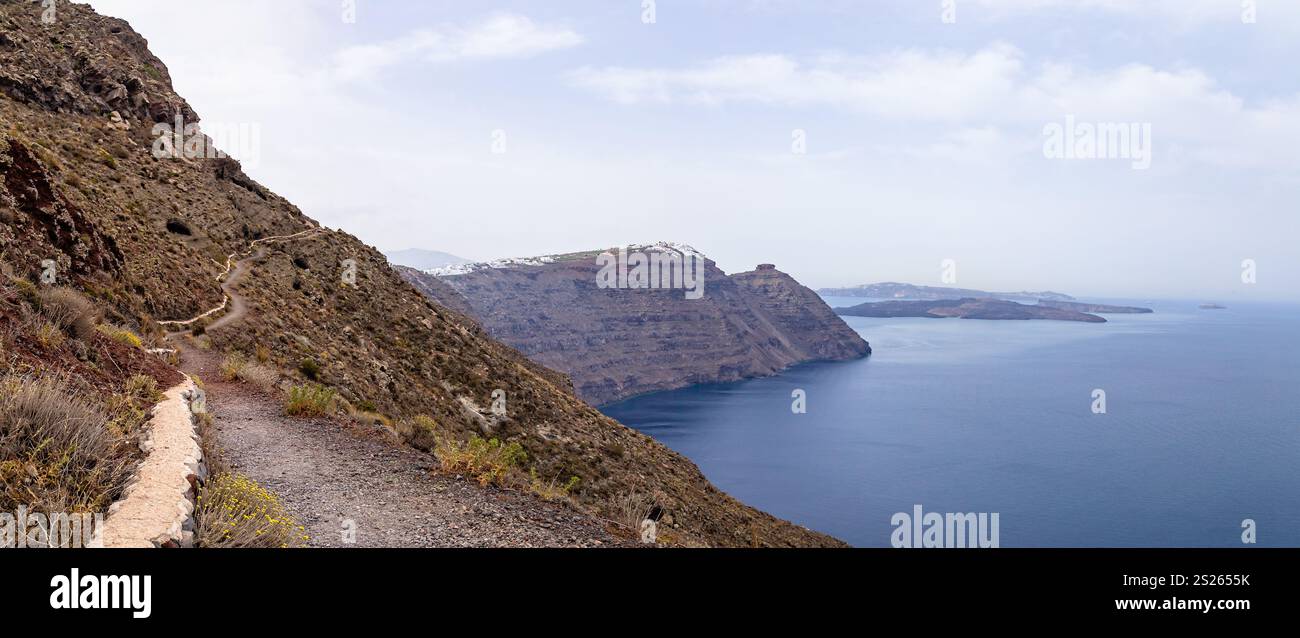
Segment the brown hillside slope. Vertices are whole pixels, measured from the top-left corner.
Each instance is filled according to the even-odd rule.
[[[111,308],[116,322],[156,334],[156,321],[189,318],[221,303],[224,296],[216,280],[229,254],[244,250],[252,239],[298,232],[317,226],[290,203],[250,179],[232,159],[154,158],[153,123],[197,119],[190,107],[173,92],[167,70],[125,21],[100,16],[84,5],[61,5],[56,24],[41,25],[39,6],[24,1],[0,0],[0,247],[10,264],[34,282],[42,274],[42,260],[55,260],[59,276]],[[210,334],[215,349],[251,354],[261,349],[272,364],[316,378],[349,400],[400,419],[425,414],[462,437],[481,432],[521,443],[543,476],[580,476],[575,497],[590,510],[613,519],[628,498],[652,500],[674,518],[670,535],[684,544],[802,546],[839,544],[835,540],[751,509],[715,489],[687,459],[600,414],[571,394],[562,375],[544,371],[513,350],[483,336],[476,326],[425,299],[395,272],[380,253],[347,234],[330,231],[297,242],[269,246],[239,289],[249,306],[245,321]],[[497,388],[506,392],[508,416],[501,421],[483,416]]]

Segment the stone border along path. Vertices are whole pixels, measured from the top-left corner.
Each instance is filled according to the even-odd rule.
[[[187,547],[194,545],[193,516],[195,505],[190,476],[203,480],[206,474],[196,424],[195,403],[201,400],[201,392],[188,376],[185,381],[165,392],[163,401],[154,407],[145,440],[141,445],[147,456],[140,465],[133,481],[125,490],[122,497],[110,506],[103,524],[95,532],[89,546],[109,548],[151,548],[171,544]]]
[[[313,228],[289,235],[270,237],[254,240],[249,245],[242,253],[234,253],[228,256],[225,269],[215,280],[222,285],[224,297],[220,305],[191,319],[174,321],[159,321],[158,325],[184,327],[192,325],[206,318],[223,311],[233,302],[234,293],[229,287],[234,284],[234,280],[222,282],[230,273],[246,260],[259,256],[261,252],[252,255],[248,254],[262,244],[277,241],[285,241],[302,238],[323,232],[322,228]],[[241,254],[245,256],[243,260],[235,261]]]

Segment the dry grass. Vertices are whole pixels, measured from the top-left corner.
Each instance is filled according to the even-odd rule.
[[[384,427],[390,430],[394,430],[394,426],[392,420],[387,416],[381,413],[353,408],[346,410],[350,416],[359,423]]]
[[[220,372],[222,379],[229,382],[238,380],[241,374],[248,365],[246,360],[242,354],[236,352],[228,354],[221,363]]]
[[[462,474],[471,477],[484,486],[493,484],[503,487],[514,487],[528,484],[521,469],[528,456],[518,442],[503,443],[498,439],[486,440],[473,434],[467,442],[462,442],[449,433],[443,432],[433,420],[426,416],[418,416],[412,419],[400,421],[395,429],[404,442],[419,449],[433,452],[438,459],[443,471],[452,474]]]
[[[195,522],[195,540],[197,546],[208,548],[284,548],[300,546],[309,540],[304,528],[295,521],[275,494],[243,475],[224,473],[216,476],[204,485],[196,499]]]
[[[223,380],[230,382],[236,381],[252,385],[269,392],[276,388],[280,377],[279,373],[272,369],[263,365],[251,364],[244,355],[236,352],[228,355],[221,364],[220,372]]]
[[[40,345],[47,350],[52,350],[60,348],[65,344],[67,338],[64,332],[58,327],[51,323],[44,323],[35,330],[35,338]]]
[[[71,337],[81,340],[87,339],[94,333],[98,316],[98,310],[92,302],[79,292],[70,288],[58,287],[41,290],[38,294],[39,312],[46,321],[62,330]]]
[[[204,411],[195,414],[196,423],[200,446],[208,476],[216,476],[228,472],[229,468],[224,456],[224,451],[217,442],[215,430],[215,421],[210,412]]]
[[[657,508],[652,498],[639,494],[628,494],[616,502],[613,514],[615,518],[612,522],[622,527],[633,535],[639,538],[644,521],[654,518]]]
[[[241,381],[269,392],[277,388],[280,376],[278,372],[268,367],[260,365],[250,365],[245,368],[239,376]]]
[[[143,347],[143,339],[130,330],[107,324],[101,324],[95,329],[100,333],[118,342],[135,348],[139,348]]]
[[[0,511],[14,511],[19,505],[48,512],[102,512],[121,492],[132,476],[134,464],[132,441],[121,434],[114,421],[122,418],[123,406],[106,409],[68,391],[64,384],[54,380],[11,377],[0,380]]]
[[[578,484],[580,480],[578,476],[571,476],[565,483],[560,483],[558,477],[552,479],[548,481],[541,478],[535,468],[531,468],[529,474],[529,490],[538,497],[548,501],[555,501],[568,499],[572,491]]]
[[[316,385],[299,385],[290,389],[286,404],[286,414],[290,416],[313,417],[322,417],[334,412],[336,401],[336,391],[325,387]]]
[[[435,453],[440,435],[436,423],[429,417],[420,415],[408,420],[404,419],[398,422],[395,429],[400,438],[409,445],[418,449]]]
[[[145,375],[135,375],[128,379],[124,386],[127,395],[138,403],[151,406],[163,400],[164,395],[158,388],[156,379]]]
[[[543,479],[534,467],[525,472],[527,454],[518,442],[504,443],[495,438],[486,440],[474,434],[464,443],[441,429],[433,419],[423,415],[410,419],[403,419],[397,423],[395,430],[404,443],[432,453],[437,457],[444,472],[469,476],[481,484],[522,489],[548,501],[567,500],[580,481],[579,477],[573,476],[562,482],[558,476],[549,480]]]
[[[518,484],[521,477],[521,468],[527,459],[527,454],[518,442],[503,443],[498,439],[486,440],[476,435],[472,435],[469,441],[463,444],[453,438],[439,436],[435,451],[443,470],[450,473],[467,475],[474,478],[479,484],[485,486],[494,484],[503,487],[510,487]]]

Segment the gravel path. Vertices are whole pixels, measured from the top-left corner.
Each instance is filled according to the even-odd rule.
[[[432,473],[438,461],[430,455],[399,444],[385,428],[327,419],[294,419],[283,414],[281,401],[247,384],[220,382],[220,355],[197,348],[193,339],[178,332],[168,337],[180,346],[182,370],[205,381],[207,406],[214,418],[216,441],[230,467],[274,491],[311,537],[310,547],[595,547],[625,544],[608,533],[603,523],[562,503],[549,503],[527,494],[480,487],[476,483]],[[248,307],[234,289],[263,250],[255,255],[237,262],[222,287],[229,296],[230,307],[225,315],[206,329],[213,332],[242,319]]]
[[[184,349],[182,369],[205,380],[208,410],[214,415],[216,439],[228,465],[277,493],[308,532],[313,547],[595,547],[620,544],[598,521],[566,505],[546,502],[527,494],[480,487],[475,483],[433,473],[437,461],[430,455],[395,443],[385,428],[324,419],[312,420],[285,417],[279,402],[244,384],[218,383],[218,356],[190,347]],[[355,530],[355,543],[345,542],[344,531]]]

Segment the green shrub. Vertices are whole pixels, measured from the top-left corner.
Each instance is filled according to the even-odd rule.
[[[226,381],[235,381],[239,379],[241,374],[247,366],[247,361],[242,354],[236,352],[232,352],[225,357],[220,367],[221,378]]]
[[[542,479],[535,468],[531,468],[529,474],[530,478],[529,487],[530,491],[544,500],[553,501],[567,498],[580,481],[579,477],[571,476],[569,480],[562,484],[558,483],[558,478],[547,481]]]
[[[403,419],[397,423],[396,430],[398,435],[404,442],[418,449],[435,453],[437,447],[439,434],[436,423],[429,417],[420,415],[410,420]]]
[[[96,327],[97,331],[113,340],[131,347],[140,348],[144,345],[141,338],[132,331],[107,324],[102,324]]]
[[[302,360],[299,367],[299,371],[309,380],[318,382],[321,369],[320,364],[313,359],[308,358]]]
[[[286,414],[291,416],[314,417],[326,416],[332,412],[335,404],[336,394],[334,390],[318,385],[299,385],[291,388],[288,395],[286,406]]]
[[[503,443],[497,438],[486,440],[473,434],[467,444],[462,444],[454,438],[438,436],[435,452],[444,471],[472,476],[483,486],[494,484],[505,487],[518,478],[517,473],[520,466],[527,461],[527,454],[518,442]]]
[[[163,395],[158,389],[156,380],[146,375],[134,375],[126,381],[125,388],[126,394],[134,400],[143,404],[152,405],[162,401]]]

